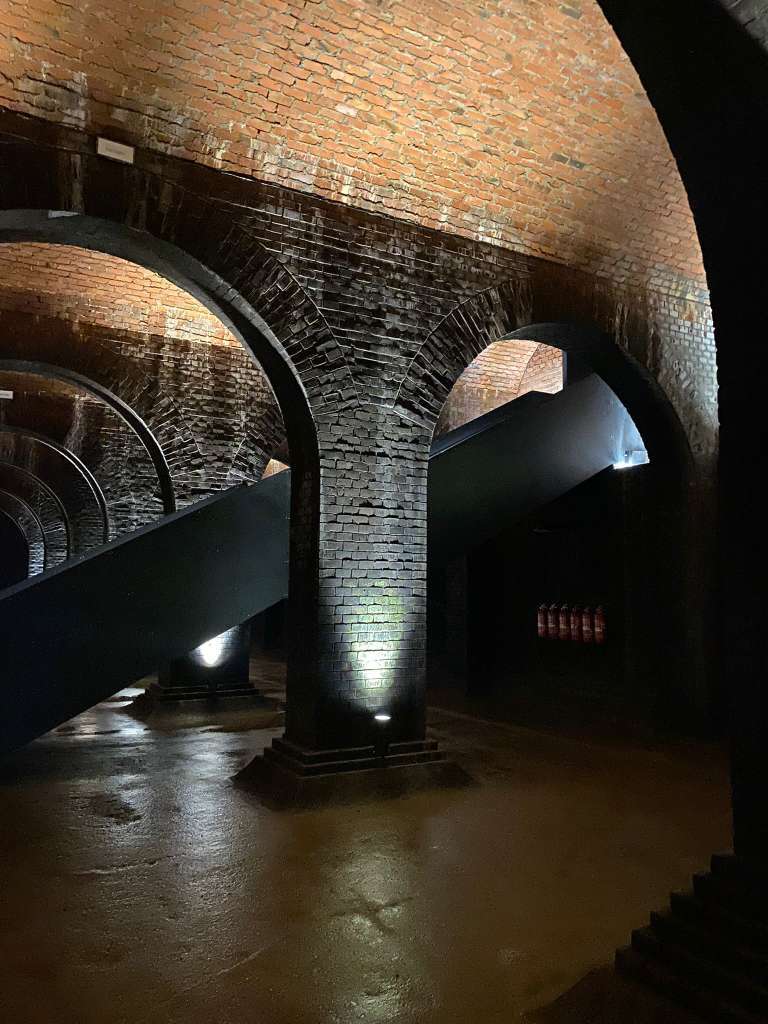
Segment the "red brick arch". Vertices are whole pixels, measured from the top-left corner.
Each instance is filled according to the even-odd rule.
[[[58,154],[59,174],[51,175],[34,146],[20,142],[6,146],[0,171],[3,210],[14,211],[0,223],[0,240],[60,242],[115,255],[150,268],[192,294],[224,319],[242,341],[241,329],[283,404],[297,401],[280,395],[281,385],[273,379],[277,362],[283,364],[315,413],[354,402],[358,394],[345,355],[320,310],[288,271],[243,224],[228,216],[225,202],[212,202],[201,189],[199,194],[144,169],[127,169],[86,152]],[[78,216],[47,217],[50,210],[70,212]],[[77,183],[76,197],[71,190],[74,179]]]
[[[344,353],[318,308],[292,276],[248,229],[247,218],[231,216],[227,206],[227,181],[222,181],[221,195],[212,201],[205,189],[209,179],[203,168],[188,168],[184,187],[154,171],[150,153],[140,157],[141,166],[129,167],[97,158],[87,137],[80,138],[77,153],[26,140],[7,143],[0,166],[0,197],[7,214],[0,217],[0,240],[58,242],[107,253],[149,268],[190,293],[224,320],[225,324],[255,355],[270,383],[282,411],[292,455],[290,580],[294,618],[307,624],[304,633],[309,648],[317,625],[318,562],[321,485],[316,422],[358,404],[358,392]],[[50,217],[47,211],[65,211],[76,215]]]
[[[577,351],[606,382],[625,404],[644,437],[661,458],[668,458],[671,437],[675,453],[685,453],[683,464],[691,457],[686,434],[669,400],[651,374],[629,355],[631,333],[649,334],[648,322],[624,308],[619,319],[615,305],[603,302],[600,286],[581,289],[553,287],[551,267],[540,289],[536,277],[521,276],[480,292],[455,307],[425,340],[412,359],[394,404],[402,413],[433,428],[455,382],[479,354],[496,341],[515,338],[541,342],[566,350]],[[663,418],[661,433],[656,415],[648,412],[650,407]],[[570,272],[562,267],[562,276],[566,281]]]

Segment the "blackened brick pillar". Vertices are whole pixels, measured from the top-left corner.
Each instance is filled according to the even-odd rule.
[[[295,632],[289,651],[286,739],[312,749],[365,746],[378,735],[373,714],[381,710],[392,716],[388,728],[391,741],[422,740],[425,728],[426,556],[426,497],[429,438],[426,432],[388,409],[368,404],[319,423],[320,466],[318,574],[316,621]]]
[[[316,588],[292,588],[298,564],[312,572],[311,543],[302,551],[301,537],[292,553],[291,621],[289,632],[286,731],[243,775],[280,800],[302,803],[333,799],[352,790],[399,792],[414,785],[464,781],[457,769],[443,761],[434,742],[425,740],[427,475],[430,432],[389,408],[370,404],[318,419],[320,477],[315,510],[295,497],[292,504],[304,530],[314,516],[317,531],[315,553]],[[389,716],[385,722],[375,720],[376,714]]]

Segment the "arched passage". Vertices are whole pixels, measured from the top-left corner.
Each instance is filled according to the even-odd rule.
[[[515,337],[550,344],[580,356],[621,398],[644,436],[652,437],[659,429],[686,438],[680,422],[681,409],[675,409],[656,379],[633,358],[631,351],[653,345],[653,324],[631,308],[617,309],[615,301],[600,288],[599,282],[583,281],[583,290],[577,290],[566,268],[540,264],[533,276],[514,278],[480,292],[456,306],[425,339],[413,357],[399,389],[397,404],[408,414],[434,423],[455,381],[477,355],[495,341]],[[687,429],[689,450],[708,426],[691,422]],[[651,423],[646,409],[656,406],[658,414]]]
[[[316,665],[318,646],[318,520],[321,500],[319,464],[315,417],[355,399],[355,389],[346,361],[318,309],[280,264],[240,226],[234,226],[200,195],[193,196],[147,173],[139,190],[143,195],[139,222],[133,200],[109,210],[104,207],[104,173],[124,175],[125,170],[82,153],[83,187],[78,189],[77,208],[99,216],[48,217],[47,213],[29,212],[29,208],[62,210],[72,206],[65,172],[57,182],[42,176],[33,149],[20,145],[13,159],[3,164],[1,175],[19,160],[29,166],[31,177],[21,190],[3,192],[6,205],[17,210],[0,218],[0,239],[12,241],[39,240],[62,242],[106,252],[141,264],[190,292],[223,320],[233,333],[251,350],[266,373],[282,411],[292,455],[290,574],[291,588],[291,618],[294,630],[302,629],[303,643],[295,652],[294,691],[305,686],[307,664]],[[125,184],[135,199],[137,182],[133,173]],[[312,703],[298,713],[314,718]],[[292,708],[304,702],[293,698]]]
[[[133,408],[106,387],[66,367],[40,362],[18,359],[10,359],[0,358],[0,372],[4,370],[37,376],[70,384],[103,402],[117,414],[133,431],[141,442],[153,463],[163,504],[163,510],[167,513],[175,511],[176,505],[173,483],[167,461],[162,447],[149,427]]]
[[[23,445],[31,441],[34,447],[38,447],[52,453],[74,470],[83,482],[96,508],[100,527],[101,543],[106,544],[110,539],[110,513],[99,482],[81,459],[64,444],[47,435],[25,427],[17,427],[4,423],[0,427],[0,435],[9,435],[11,439],[18,438]],[[11,443],[11,451],[15,445]]]
[[[564,355],[559,349],[529,340],[502,340],[494,342],[474,359],[455,383],[441,412],[435,431],[435,438],[532,391],[555,393],[562,389],[564,376]]]
[[[17,583],[27,578],[29,566],[29,550],[26,538],[19,524],[0,507],[0,591]]]
[[[611,522],[612,544],[622,545],[613,560],[623,565],[623,581],[616,576],[608,588],[621,607],[612,609],[623,641],[616,670],[607,663],[600,671],[608,675],[617,670],[624,675],[632,714],[644,713],[687,729],[701,728],[711,711],[711,694],[691,666],[701,663],[705,640],[702,634],[692,636],[681,610],[692,594],[687,502],[694,466],[688,440],[674,409],[657,382],[606,333],[597,327],[564,322],[536,322],[511,328],[509,307],[494,305],[485,294],[469,309],[458,310],[456,330],[442,324],[442,340],[452,337],[453,350],[433,339],[425,343],[431,354],[418,353],[416,360],[434,360],[440,372],[432,377],[429,401],[421,400],[432,422],[439,413],[438,400],[445,402],[455,381],[478,354],[493,342],[518,339],[553,346],[601,377],[609,385],[632,417],[650,456],[650,464],[617,479],[589,485],[595,496],[583,492],[580,516],[591,501],[602,516],[606,499],[611,501],[623,526],[619,535]],[[474,588],[484,595],[485,613],[479,614],[479,620],[501,614],[493,598],[499,574],[491,569],[490,576]],[[547,594],[530,594],[527,606],[521,599],[509,606],[513,615],[530,615]],[[487,641],[489,648],[503,658],[505,629]],[[444,593],[467,586],[465,568]],[[473,672],[486,677],[491,671],[482,659]],[[488,564],[498,564],[506,556],[495,548]],[[482,578],[480,555],[474,559],[476,581]],[[503,664],[515,664],[514,652],[510,651]],[[652,708],[642,713],[646,691]],[[534,659],[528,653],[522,661],[530,667]],[[406,379],[401,393],[407,394],[411,383]],[[606,490],[602,499],[596,497],[598,487]],[[520,637],[520,650],[525,650],[526,638]],[[456,629],[446,634],[456,640]],[[571,595],[553,595],[561,601]],[[461,614],[472,615],[465,605]],[[591,543],[601,543],[598,534]],[[481,320],[483,311],[492,315]]]
[[[0,367],[0,387],[13,394],[13,399],[4,403],[1,420],[8,426],[41,434],[78,458],[99,483],[107,506],[111,539],[131,531],[156,521],[164,512],[156,468],[140,438],[111,406],[71,381],[18,369],[7,370]]]
[[[188,488],[193,488],[198,481],[201,459],[197,441],[178,407],[168,395],[162,394],[136,363],[107,344],[91,338],[85,346],[73,325],[65,320],[50,317],[35,319],[34,329],[6,317],[0,335],[0,357],[10,365],[55,367],[54,374],[65,374],[68,381],[90,386],[105,401],[114,401],[117,414],[132,413],[132,429],[141,431],[143,423],[162,452],[163,460],[174,478]],[[159,475],[164,473],[158,452],[150,452]],[[170,495],[163,500],[169,503]]]
[[[531,340],[558,348],[569,355],[579,357],[588,368],[602,378],[620,399],[630,414],[646,444],[652,462],[669,467],[670,474],[685,483],[693,467],[690,446],[681,423],[671,403],[656,380],[605,332],[596,327],[565,322],[532,323],[515,329],[502,336],[505,340],[516,338]]]
[[[156,205],[148,201],[143,212],[144,223],[135,231],[134,211],[117,208],[112,217],[93,215],[50,216],[38,209],[15,208],[10,192],[0,217],[0,242],[44,241],[92,249],[143,265],[191,294],[218,316],[255,355],[278,393],[286,419],[296,418],[289,399],[292,389],[284,375],[286,369],[301,388],[311,406],[319,409],[333,404],[352,379],[339,347],[317,308],[292,278],[256,239],[250,239],[241,226],[213,217],[203,197],[180,192],[172,217],[165,212],[170,195],[152,197]],[[87,215],[90,196],[97,207],[103,205],[104,185],[90,180],[83,196]],[[311,335],[322,355],[311,359],[305,340]],[[97,166],[83,155],[83,168],[88,174],[98,174]],[[98,169],[114,175],[116,165],[99,162]],[[42,192],[51,198],[50,181]],[[66,197],[60,196],[62,209],[67,209]],[[206,232],[200,230],[207,213]],[[146,185],[151,188],[152,176],[148,175]],[[24,161],[23,146],[17,155]],[[58,208],[44,204],[44,210]]]
[[[3,463],[23,469],[47,484],[67,510],[67,519],[70,525],[69,554],[81,554],[105,542],[108,537],[103,505],[96,496],[87,475],[82,473],[76,462],[56,444],[20,431],[0,427],[0,459]]]
[[[145,212],[158,234],[126,229],[120,222],[78,215],[50,218],[46,212],[16,210],[0,216],[0,241],[37,241],[56,242],[107,253],[149,268],[188,292],[217,315],[258,359],[275,391],[297,459],[307,460],[309,475],[316,473],[316,447],[314,423],[308,403],[323,407],[339,396],[337,390],[326,387],[334,378],[337,389],[349,375],[345,363],[317,310],[277,262],[254,240],[249,240],[240,227],[228,227],[219,219],[213,218],[207,235],[199,230],[201,217],[210,212],[201,196],[196,203],[182,193],[173,219],[148,204]],[[309,357],[306,339],[311,336],[325,354],[328,370]],[[98,209],[103,199],[102,184],[93,179],[85,195],[91,195]],[[309,496],[305,489],[296,490],[302,473],[293,476],[293,491]],[[67,198],[59,194],[55,209],[66,208]],[[122,210],[124,218],[133,227],[133,210]],[[104,164],[85,161],[95,175]],[[301,504],[303,508],[316,504],[316,499]],[[48,182],[42,192],[51,196]],[[242,295],[236,288],[236,282],[243,286]],[[36,163],[29,153],[30,169]],[[168,202],[167,188],[161,202]],[[18,154],[24,160],[24,146]]]
[[[66,560],[70,555],[72,547],[72,528],[68,513],[60,497],[47,483],[27,468],[0,461],[0,487],[14,496],[24,501],[38,516],[43,530],[45,541],[45,554],[44,569],[50,569]]]
[[[19,526],[24,534],[29,550],[29,576],[36,575],[44,570],[46,550],[44,528],[41,520],[34,508],[23,499],[0,487],[0,506]]]
[[[330,334],[325,346],[331,370],[324,372],[308,359],[302,338],[326,331],[316,308],[260,244],[243,236],[242,228],[233,228],[231,237],[222,221],[213,219],[208,237],[199,231],[200,218],[207,212],[202,198],[196,205],[183,195],[173,221],[148,205],[147,217],[157,229],[156,235],[129,229],[117,221],[77,215],[50,218],[46,212],[16,210],[0,216],[0,241],[43,241],[72,245],[107,253],[151,269],[193,295],[220,318],[252,352],[263,367],[275,391],[295,450],[313,461],[314,428],[307,401],[325,406],[331,397],[323,385],[329,381],[332,368],[344,367],[341,355],[334,356]],[[98,207],[103,200],[102,185],[94,180],[89,193]],[[242,296],[232,285],[239,275],[245,285]],[[54,209],[66,208],[66,197],[59,195]],[[126,220],[133,226],[133,211],[123,210]],[[190,244],[188,250],[179,247],[184,239]],[[237,266],[248,266],[247,276]],[[86,160],[95,175],[97,168]],[[51,196],[48,184],[42,191]],[[209,267],[199,260],[206,256]]]

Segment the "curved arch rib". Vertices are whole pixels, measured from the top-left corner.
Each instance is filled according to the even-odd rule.
[[[53,502],[57,509],[64,527],[65,539],[65,560],[70,559],[73,548],[73,534],[71,520],[68,512],[62,500],[57,493],[46,481],[30,470],[13,462],[0,458],[0,465],[5,467],[19,474],[32,482],[33,486],[38,487]]]
[[[139,439],[152,461],[158,480],[164,511],[167,514],[176,510],[175,493],[168,463],[162,448],[151,430],[143,419],[125,402],[104,386],[66,367],[44,362],[0,358],[0,369],[55,379],[72,385],[85,391],[106,404],[129,426]]]
[[[27,515],[34,524],[39,535],[39,541],[42,556],[40,563],[42,572],[45,567],[47,552],[47,544],[44,527],[42,521],[37,513],[27,501],[4,488],[0,487],[0,507],[16,519],[18,514],[11,511],[14,505],[18,506],[23,516]],[[32,562],[33,542],[28,536],[27,539],[30,549],[30,575],[32,568]]]
[[[28,438],[45,448],[53,452],[66,462],[82,479],[93,498],[99,510],[102,529],[102,542],[106,544],[109,540],[109,517],[107,503],[100,485],[90,470],[81,459],[64,446],[44,435],[28,429],[0,424],[0,434],[7,434],[23,438]]]

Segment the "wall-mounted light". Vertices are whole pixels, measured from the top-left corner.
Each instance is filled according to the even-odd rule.
[[[613,463],[613,468],[618,470],[646,464],[650,462],[648,454],[645,449],[628,449],[624,451],[622,459]]]
[[[388,713],[384,712],[378,712],[374,714],[374,720],[380,723],[385,724],[391,721],[391,717]]]

